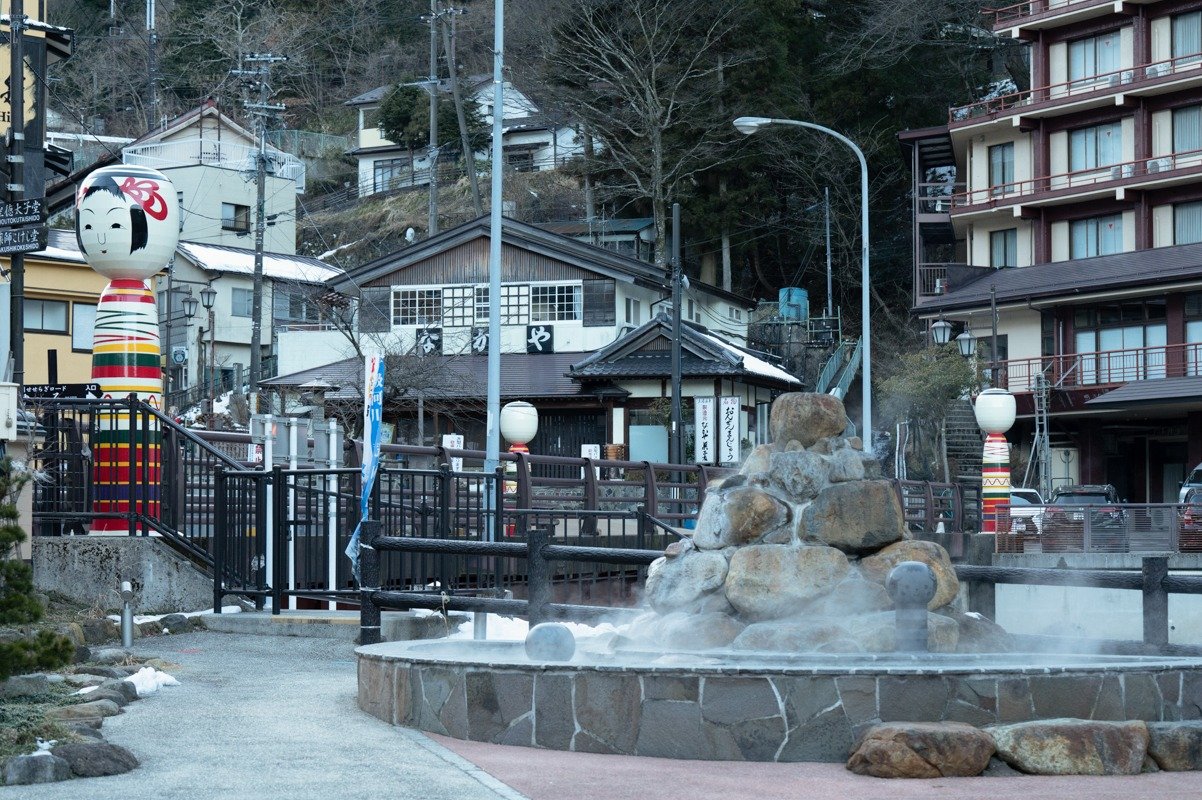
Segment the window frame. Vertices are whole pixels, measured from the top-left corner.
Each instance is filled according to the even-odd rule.
[[[989,232],[990,260],[990,266],[995,269],[1006,268],[1014,268],[1018,266],[1017,257],[1018,229],[1015,227]],[[998,242],[1002,242],[1002,261],[1011,263],[998,263]]]
[[[583,307],[582,286],[578,283],[555,283],[530,285],[529,316],[531,324],[565,322],[583,322]],[[537,297],[543,295],[542,300]]]
[[[1182,207],[1188,207],[1192,210],[1196,210],[1197,215],[1202,219],[1202,200],[1198,200],[1172,204],[1173,219],[1173,245],[1202,243],[1202,225],[1193,227],[1197,232],[1196,238],[1190,239],[1184,239],[1179,235],[1182,228],[1178,219],[1179,209]]]
[[[442,306],[442,327],[471,327],[475,321],[475,287],[468,285],[443,287]]]
[[[71,328],[72,348],[73,352],[89,353],[93,351],[93,336],[95,327],[97,303],[89,303],[77,301],[71,303]],[[77,310],[85,308],[91,309],[91,321],[77,319]],[[78,338],[81,333],[86,333],[86,347]]]
[[[248,289],[240,287],[231,287],[231,317],[249,318],[253,318],[253,289]],[[273,306],[274,304],[274,293],[273,295]]]
[[[27,332],[53,334],[69,334],[71,316],[70,303],[64,300],[60,300],[26,297],[24,301],[24,330]],[[62,309],[62,328],[45,327],[45,312],[48,305]],[[40,311],[38,324],[32,324],[30,310],[36,304]]]
[[[1068,42],[1066,50],[1066,74],[1072,88],[1076,89],[1096,85],[1100,76],[1122,69],[1121,28],[1112,30]],[[1098,47],[1106,39],[1112,39],[1114,64],[1101,64],[1102,60],[1099,56],[1105,50]],[[1076,55],[1079,51],[1083,55],[1081,59],[1085,72],[1081,74],[1075,74]]]
[[[1122,120],[1114,121],[1087,126],[1070,130],[1068,134],[1068,165],[1070,173],[1100,170],[1122,163],[1123,151]],[[1076,158],[1078,137],[1084,138],[1085,165],[1076,163]],[[1111,144],[1117,141],[1117,147],[1113,148],[1115,152],[1104,152],[1103,143]],[[1115,134],[1113,138],[1109,135],[1103,135],[1104,129]],[[1103,158],[1113,158],[1104,162]]]
[[[989,180],[991,192],[994,196],[1002,195],[1015,190],[1015,142],[1006,142],[989,146],[987,152],[988,158]],[[1000,171],[1001,175],[996,174]]]
[[[250,206],[222,201],[221,206],[221,230],[246,233],[250,232]],[[230,209],[231,213],[227,214],[227,209]]]
[[[1125,252],[1124,248],[1123,215],[1120,211],[1113,214],[1102,215],[1069,221],[1069,251],[1070,259],[1088,258]],[[1118,238],[1119,246],[1117,250],[1103,252],[1101,248],[1103,227],[1107,220],[1117,220]],[[1089,253],[1088,245],[1086,254],[1074,252],[1075,234],[1078,225],[1087,225],[1087,230],[1086,236],[1090,236],[1088,227],[1093,224],[1092,243],[1096,252]]]
[[[392,326],[407,326],[428,327],[440,324],[442,317],[442,289],[425,287],[393,287],[391,317]],[[421,315],[424,308],[426,315]]]

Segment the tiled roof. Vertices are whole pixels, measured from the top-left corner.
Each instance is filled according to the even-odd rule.
[[[1202,376],[1178,377],[1133,381],[1085,402],[1085,404],[1093,407],[1123,404],[1138,404],[1142,406],[1153,403],[1189,403],[1196,406],[1202,398]]]

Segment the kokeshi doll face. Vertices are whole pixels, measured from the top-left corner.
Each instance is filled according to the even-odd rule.
[[[96,170],[81,183],[76,198],[76,232],[81,251],[92,269],[111,280],[124,279],[146,280],[165,268],[177,245],[179,234],[179,211],[176,191],[169,178],[155,170],[139,166],[117,165]]]

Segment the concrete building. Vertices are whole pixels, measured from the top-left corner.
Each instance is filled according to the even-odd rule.
[[[1008,438],[1043,467],[1042,483],[1113,483],[1130,502],[1176,501],[1178,484],[1202,456],[1202,1],[1113,4],[1095,0],[1019,4],[994,12],[994,32],[1027,42],[1032,87],[950,109],[947,125],[899,134],[913,170],[914,254],[913,309],[924,320],[946,319],[975,337],[978,362],[996,367],[998,384],[1016,393],[1020,419]]]

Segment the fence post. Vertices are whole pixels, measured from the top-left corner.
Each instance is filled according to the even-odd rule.
[[[145,450],[139,455],[136,449],[139,439],[136,412],[136,394],[130,393],[126,399],[127,439],[129,458],[129,468],[127,472],[127,495],[126,510],[128,534],[133,537],[137,532],[136,518],[137,514],[137,483],[136,478],[139,464],[145,464]],[[114,429],[116,427],[119,414],[114,413]]]
[[[227,511],[226,505],[226,477],[224,465],[216,465],[214,472],[214,507],[212,531],[213,555],[213,594],[214,614],[222,613],[223,581],[225,553],[225,532]]]
[[[373,593],[379,589],[379,554],[376,548],[376,544],[381,532],[381,524],[379,520],[368,519],[361,522],[360,535],[360,596],[361,618],[359,644],[364,645],[379,643],[381,639],[381,609],[374,601]]]
[[[286,514],[286,494],[283,490],[282,467],[277,465],[271,468],[270,479],[272,490],[272,528],[271,533],[273,540],[272,611],[273,616],[280,614],[284,600],[284,588],[288,580],[287,541],[288,527],[291,521]]]
[[[658,503],[656,479],[653,469],[649,461],[643,461],[644,473],[644,507],[647,513],[653,516],[658,516]]]
[[[543,549],[549,542],[549,531],[541,525],[528,525],[527,530],[528,558],[528,620],[531,627],[546,620],[546,606],[551,602],[551,574],[550,565],[543,555]]]
[[[255,596],[256,611],[261,611],[266,602],[265,593],[269,577],[267,573],[267,554],[271,532],[266,524],[267,520],[267,501],[265,484],[261,477],[256,475],[249,478],[254,494],[254,513],[255,547],[259,565],[255,570],[256,588],[261,592]]]
[[[1168,573],[1168,559],[1165,555],[1142,558],[1142,579],[1143,640],[1146,645],[1162,647],[1168,644],[1168,593],[1162,584]]]

